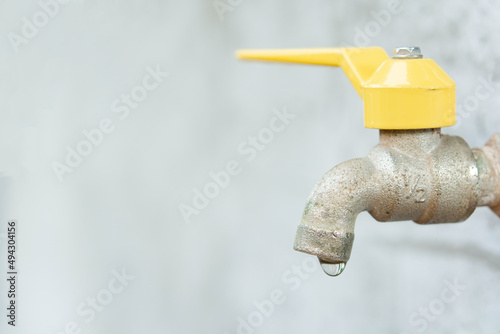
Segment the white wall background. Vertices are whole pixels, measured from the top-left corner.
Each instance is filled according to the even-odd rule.
[[[7,218],[19,220],[19,291],[17,328],[8,327],[2,310],[0,333],[237,333],[238,317],[248,320],[256,310],[254,302],[269,299],[272,290],[281,289],[286,299],[261,323],[244,333],[498,333],[500,325],[500,219],[486,208],[479,208],[469,220],[458,225],[420,226],[411,222],[380,224],[364,213],[358,219],[353,253],[345,271],[339,278],[329,278],[318,268],[300,279],[290,270],[311,257],[292,250],[294,236],[309,192],[328,169],[345,160],[365,155],[378,141],[378,131],[363,128],[362,103],[341,70],[334,68],[239,62],[232,57],[237,48],[325,47],[353,45],[358,30],[373,26],[374,13],[388,8],[388,1],[242,0],[220,19],[210,0],[170,1],[150,0],[98,1],[76,0],[60,6],[56,15],[15,50],[9,40],[9,31],[22,36],[23,16],[30,20],[42,9],[37,1],[1,0],[0,5],[0,167],[3,172],[0,209],[1,233],[5,233]],[[493,132],[500,131],[500,88],[474,106],[474,89],[492,74],[500,82],[500,4],[498,0],[460,1],[401,0],[401,12],[391,16],[388,25],[372,33],[367,43],[384,47],[390,53],[395,46],[416,45],[443,67],[457,83],[457,104],[470,104],[461,115],[462,123],[443,132],[462,136],[473,146],[481,146]],[[241,163],[242,172],[187,225],[177,207],[192,202],[195,190],[210,182],[209,172],[222,170],[231,159]],[[51,166],[54,161],[64,162],[67,145],[74,147],[85,138],[81,131],[93,129],[105,118],[111,119],[115,127],[81,164],[59,182]],[[285,107],[297,117],[250,163],[238,152],[236,147],[269,124],[273,109]],[[113,101],[142,83],[148,67],[158,67],[171,74],[123,120],[110,109]],[[135,278],[91,319],[77,314],[77,307],[91,297],[103,296],[114,271],[123,269]],[[428,320],[418,314],[422,308],[438,307],[441,293],[447,288],[445,279],[467,287]],[[1,280],[0,307],[6,309],[5,279]],[[1,267],[5,274],[5,240],[3,236]]]

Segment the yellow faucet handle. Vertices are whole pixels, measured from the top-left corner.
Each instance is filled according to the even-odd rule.
[[[366,48],[327,48],[305,49],[260,50],[241,50],[237,51],[236,56],[240,59],[296,63],[317,65],[336,66],[341,67],[361,97],[363,98],[362,91],[362,87],[370,78],[380,65],[389,58],[386,52],[381,47],[368,47]]]
[[[272,61],[333,66],[338,66],[342,68],[364,102],[365,126],[369,128],[386,129],[406,129],[439,128],[455,124],[455,83],[432,59],[422,59],[419,48],[413,47],[397,48],[392,60],[381,47],[368,47],[366,48],[329,48],[307,49],[271,50],[243,50],[236,52],[239,59]]]

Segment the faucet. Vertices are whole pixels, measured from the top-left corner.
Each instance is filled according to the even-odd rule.
[[[489,206],[500,218],[500,133],[493,134],[484,147],[471,149],[461,137],[442,134],[440,128],[455,125],[455,82],[431,59],[423,58],[419,47],[401,47],[395,49],[391,59],[381,47],[362,48],[338,48],[271,50],[242,50],[237,52],[237,57],[244,59],[336,66],[341,67],[364,102],[364,123],[367,128],[380,129],[379,143],[366,156],[341,163],[326,173],[316,186],[309,197],[300,223],[297,230],[294,249],[317,256],[325,273],[331,276],[341,275],[350,256],[354,238],[355,221],[359,213],[366,211],[379,222],[411,220],[419,224],[434,224],[460,222],[466,220],[478,206]]]

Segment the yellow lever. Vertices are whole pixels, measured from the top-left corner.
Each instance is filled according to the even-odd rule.
[[[365,126],[369,128],[388,129],[404,129],[435,128],[455,125],[455,85],[452,79],[431,59],[423,59],[418,48],[399,48],[392,60],[381,47],[369,47],[367,48],[329,48],[307,49],[271,50],[241,50],[236,53],[239,59],[272,61],[333,66],[338,66],[342,68],[364,102]]]
[[[380,65],[389,58],[385,51],[379,47],[373,47],[369,48],[331,48],[309,49],[271,50],[242,50],[237,52],[237,57],[241,59],[299,63],[319,65],[338,66],[342,68],[354,87],[362,98],[362,85],[367,82]]]

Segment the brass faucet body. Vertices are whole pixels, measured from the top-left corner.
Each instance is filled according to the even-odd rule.
[[[363,211],[367,211],[379,222],[412,220],[420,224],[431,224],[460,222],[468,218],[478,206],[490,206],[495,213],[500,216],[500,134],[495,134],[483,148],[471,149],[461,137],[444,135],[437,129],[403,130],[380,130],[380,143],[371,150],[367,157],[347,161],[331,169],[316,186],[310,196],[297,232],[294,248],[299,251],[318,256],[324,263],[344,263],[349,260],[354,238],[354,228],[356,217]]]

